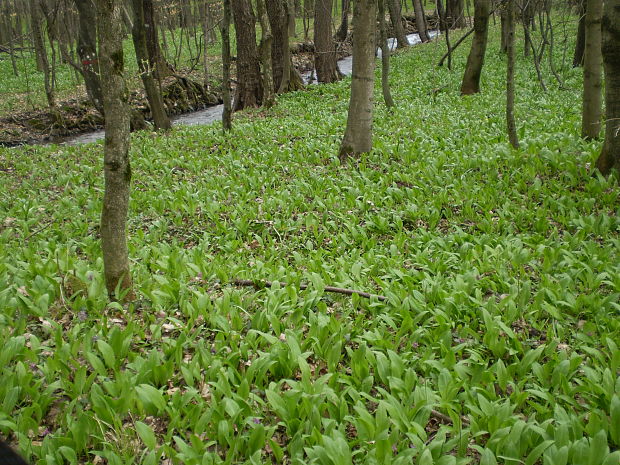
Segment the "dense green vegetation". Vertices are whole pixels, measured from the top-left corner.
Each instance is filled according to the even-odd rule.
[[[97,227],[103,190],[101,145],[0,148],[0,347],[0,432],[17,436],[22,451],[39,464],[100,462],[98,456],[112,465],[170,463],[465,464],[618,464],[620,441],[620,305],[619,191],[615,180],[591,175],[600,144],[579,140],[581,70],[565,71],[567,90],[540,91],[532,65],[519,55],[516,115],[523,148],[514,152],[506,142],[503,103],[505,65],[496,40],[489,46],[480,95],[461,99],[458,90],[467,49],[458,50],[453,72],[433,67],[442,50],[435,44],[421,45],[394,58],[392,81],[397,108],[391,114],[377,101],[374,152],[343,167],[336,156],[346,116],[348,81],[281,96],[277,106],[236,117],[232,134],[223,136],[219,127],[177,127],[169,136],[143,132],[132,136],[133,184],[129,234],[137,301],[125,307],[106,300]],[[324,293],[324,285],[339,285],[385,295],[388,303]],[[258,291],[228,285],[235,278],[288,282]],[[298,291],[298,283],[310,283],[309,290]]]

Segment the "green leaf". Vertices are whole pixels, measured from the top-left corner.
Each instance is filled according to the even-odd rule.
[[[140,421],[136,421],[135,424],[136,430],[138,434],[142,441],[149,450],[153,450],[156,448],[157,444],[155,435],[151,427]]]

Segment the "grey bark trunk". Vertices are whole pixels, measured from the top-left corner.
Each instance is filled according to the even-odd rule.
[[[126,225],[130,192],[131,170],[129,156],[130,114],[123,71],[123,17],[121,0],[96,0],[98,15],[98,26],[100,49],[102,94],[105,114],[105,128],[104,165],[105,189],[101,222],[101,231],[106,287],[111,298],[118,299],[122,296],[115,291],[120,290],[122,295],[131,297],[131,281],[126,233]]]
[[[387,29],[385,19],[385,1],[392,1],[390,0],[378,0],[378,13],[380,32],[380,40],[382,67],[382,92],[385,104],[388,109],[394,108],[394,102],[391,93],[389,83],[389,71],[390,49],[388,45]]]
[[[428,34],[428,28],[426,20],[426,17],[422,3],[422,0],[412,0],[413,2],[416,26],[421,41],[426,42],[430,41],[430,37]]]
[[[372,149],[372,122],[375,60],[375,29],[377,9],[377,0],[356,0],[353,9],[353,57],[351,91],[346,129],[339,151],[339,158],[343,161],[350,156],[368,152]]]
[[[397,40],[397,48],[404,48],[409,46],[405,31],[403,24],[401,10],[400,0],[384,0],[388,5],[389,13],[394,33]]]
[[[347,39],[348,31],[348,19],[350,11],[351,4],[351,0],[342,0],[341,22],[339,27],[336,33],[336,40],[342,42]]]
[[[261,56],[262,73],[263,81],[263,105],[268,108],[272,106],[275,102],[275,97],[273,81],[271,51],[273,37],[266,12],[264,0],[256,0],[257,12],[261,27],[261,39],[259,47]]]
[[[222,90],[223,88],[223,103],[222,124],[224,133],[232,128],[231,115],[232,111],[230,87],[230,64],[231,60],[230,47],[230,41],[229,28],[231,20],[231,9],[230,0],[223,0],[223,16],[220,27],[222,42],[222,55],[223,77]]]
[[[603,6],[603,0],[588,0],[587,5],[585,24],[585,50],[583,68],[583,92],[581,137],[588,139],[598,138],[601,128],[602,102],[602,60],[601,49],[602,39],[601,22]]]
[[[263,93],[257,47],[256,42],[255,17],[249,0],[231,0],[231,8],[233,15],[236,36],[237,48],[237,78],[238,84],[236,88],[233,109],[235,111],[248,107],[260,106],[262,102]]]

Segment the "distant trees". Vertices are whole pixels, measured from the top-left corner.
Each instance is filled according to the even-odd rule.
[[[332,0],[315,0],[314,31],[314,37],[315,57],[314,61],[318,82],[325,83],[334,82],[340,79],[342,75],[338,69],[336,57],[336,52],[331,30],[332,8]]]
[[[584,78],[583,87],[582,121],[581,136],[587,139],[593,139],[598,137],[601,127],[602,99],[602,81],[601,20],[603,4],[603,0],[588,0],[587,3],[585,19],[585,48],[583,64],[583,74]]]
[[[515,149],[519,147],[519,143],[518,139],[514,114],[515,84],[514,78],[515,74],[515,50],[514,37],[515,33],[514,18],[514,0],[507,0],[505,13],[506,17],[506,21],[505,25],[506,29],[507,68],[506,91],[506,113],[507,129],[510,143]]]
[[[248,107],[261,106],[263,97],[263,90],[261,77],[258,51],[256,43],[255,17],[249,0],[231,0],[231,7],[235,28],[237,51],[237,84],[232,109],[236,111]]]

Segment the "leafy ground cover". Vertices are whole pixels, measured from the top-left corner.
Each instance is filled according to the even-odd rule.
[[[374,151],[348,165],[339,165],[336,155],[346,116],[348,81],[281,96],[277,106],[236,117],[233,133],[223,137],[219,127],[178,127],[167,137],[146,132],[132,135],[133,185],[129,232],[137,301],[126,307],[106,302],[97,229],[102,193],[102,145],[0,148],[0,380],[0,427],[34,463],[185,464],[235,463],[398,464],[618,464],[620,443],[619,202],[618,182],[591,175],[599,144],[578,139],[580,70],[565,70],[566,90],[541,91],[530,63],[519,55],[516,115],[523,148],[513,151],[506,142],[503,111],[504,66],[495,31],[485,67],[482,94],[461,99],[458,92],[466,49],[455,55],[455,72],[433,67],[442,50],[435,44],[421,45],[394,58],[392,84],[397,107],[391,114],[377,101]],[[340,285],[387,296],[388,302],[324,293],[325,285]],[[259,291],[229,285],[234,278],[285,282]]]

